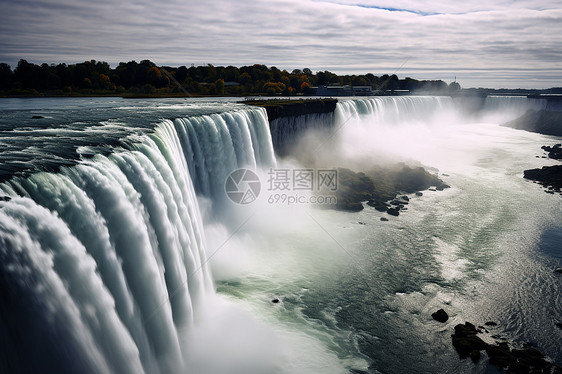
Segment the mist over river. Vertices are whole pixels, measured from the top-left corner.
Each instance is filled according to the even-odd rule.
[[[156,99],[72,98],[0,99],[0,372],[117,373],[478,373],[494,371],[485,354],[478,363],[460,359],[450,341],[455,325],[469,321],[477,325],[496,322],[484,339],[509,342],[514,348],[530,343],[558,365],[562,365],[562,299],[562,276],[553,271],[562,266],[562,198],[523,178],[524,170],[558,163],[542,157],[541,146],[559,143],[559,138],[499,126],[545,104],[538,100],[521,97],[488,97],[478,112],[460,98],[407,96],[340,99],[333,115],[292,118],[291,131],[278,123],[271,135],[266,109],[240,104],[237,99]],[[398,162],[423,166],[451,187],[442,191],[424,190],[422,195],[409,194],[408,208],[395,217],[366,205],[362,211],[353,213],[321,208],[304,192],[293,189],[285,193],[307,197],[289,205],[272,186],[272,172],[309,170],[300,160],[314,158],[313,174],[342,166],[360,172],[370,164],[389,165]],[[236,169],[253,170],[257,179],[247,180],[253,195],[234,202],[229,178]],[[446,323],[436,322],[430,315],[442,307],[450,316]],[[278,157],[273,140],[295,145]]]

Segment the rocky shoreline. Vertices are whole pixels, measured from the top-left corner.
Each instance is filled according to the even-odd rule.
[[[562,165],[555,165],[553,166],[544,166],[540,168],[525,170],[524,173],[524,178],[538,182],[545,187],[545,192],[552,194],[557,193],[562,193]],[[548,153],[549,158],[558,160],[562,160],[562,144],[557,144],[551,147],[549,146],[542,146],[541,149]]]
[[[436,176],[431,174],[422,167],[411,167],[403,163],[399,163],[391,167],[374,167],[365,172],[357,172],[344,168],[338,168],[338,188],[336,192],[337,204],[331,207],[338,210],[356,212],[365,209],[364,203],[380,212],[385,212],[392,216],[398,216],[401,212],[406,210],[410,199],[407,194],[415,194],[422,197],[424,190],[440,191],[450,187]]]
[[[537,111],[533,110],[529,110],[522,116],[514,120],[502,124],[502,126],[539,133],[547,135],[562,136],[562,112],[558,111],[553,111],[541,110]]]

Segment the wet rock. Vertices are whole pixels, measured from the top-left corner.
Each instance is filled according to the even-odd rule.
[[[384,217],[382,217],[381,216],[380,221],[389,221],[388,218]]]
[[[461,359],[470,357],[473,362],[478,362],[480,358],[480,351],[485,350],[489,359],[489,363],[501,369],[505,369],[507,373],[543,373],[560,372],[560,368],[554,365],[546,359],[544,355],[530,344],[525,344],[521,349],[512,349],[505,341],[492,344],[487,343],[477,336],[479,330],[472,324],[468,322],[464,324],[459,324],[455,326],[455,332],[452,336],[453,345]],[[496,322],[488,322],[484,325],[491,326],[496,326]],[[491,336],[494,338],[499,338],[499,336]]]
[[[508,342],[502,342],[495,345],[488,345],[486,348],[486,352],[490,359],[490,363],[500,368],[507,368],[511,360],[511,351],[507,343]]]
[[[34,115],[30,118],[35,119],[42,119],[46,117],[39,115],[38,115]]]
[[[560,190],[562,187],[562,165],[556,165],[552,166],[545,166],[540,169],[530,169],[524,171],[524,178],[539,182],[539,183],[548,188],[552,187],[551,190],[561,191]]]
[[[416,192],[415,195],[418,196],[418,197],[423,196],[423,192]]]
[[[562,329],[562,323],[560,322],[555,323],[555,325],[560,329]]]
[[[431,315],[433,319],[441,323],[442,323],[446,322],[449,318],[448,314],[442,309],[439,309],[439,310],[435,312]]]
[[[557,268],[553,271],[555,272],[553,273],[562,274],[562,267],[561,268]]]
[[[469,356],[474,363],[476,363],[480,360],[481,356],[481,355],[480,351],[476,350],[474,350],[470,352]]]
[[[377,211],[384,212],[388,209],[388,205],[386,203],[380,202],[374,200],[370,200],[367,202],[367,206],[368,205],[375,208]]]
[[[493,327],[499,325],[495,322],[491,321],[488,321],[483,324],[486,326]]]
[[[11,200],[11,197],[9,196],[0,196],[0,201],[3,201],[7,202]]]
[[[452,342],[454,347],[459,355],[460,359],[468,358],[473,351],[480,351],[486,349],[487,345],[482,339],[477,336],[477,332],[476,328],[472,323],[467,322],[464,324],[459,324],[455,326],[455,332],[452,336]]]
[[[561,160],[562,158],[562,151],[561,144],[557,144],[551,147],[549,146],[542,146],[541,148],[548,153],[549,158]]]
[[[280,302],[281,301],[277,298],[275,298],[270,301],[275,304],[276,304]]]
[[[386,212],[391,215],[394,216],[398,216],[399,214],[399,209],[397,208],[389,208]]]

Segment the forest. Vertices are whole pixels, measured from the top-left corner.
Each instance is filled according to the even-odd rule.
[[[460,90],[460,86],[456,81],[448,84],[440,80],[418,80],[410,78],[400,79],[394,74],[377,76],[370,73],[363,75],[339,75],[326,71],[313,72],[308,68],[289,71],[258,64],[240,67],[230,66],[182,66],[178,67],[158,66],[149,60],[121,62],[114,69],[106,62],[93,60],[75,64],[44,64],[38,65],[21,59],[13,70],[7,63],[0,63],[0,96],[169,96],[246,96],[251,95],[286,96],[314,94],[311,87],[327,85],[371,86],[373,91],[390,93],[397,90],[443,92]]]

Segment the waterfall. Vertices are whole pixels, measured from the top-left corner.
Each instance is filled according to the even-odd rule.
[[[227,173],[241,167],[268,167],[276,165],[265,110],[258,108],[162,121],[150,135],[141,135],[124,141],[124,147],[108,155],[97,155],[74,166],[62,166],[59,173],[40,172],[27,177],[14,177],[0,186],[0,338],[5,343],[0,354],[0,372],[111,373],[164,373],[185,371],[180,334],[201,317],[199,312],[207,294],[215,292],[206,260],[203,224],[195,192],[220,200]]]
[[[287,155],[291,151],[291,147],[303,136],[305,131],[312,129],[331,129],[333,126],[334,113],[312,113],[314,114],[309,114],[297,116],[280,117],[271,121],[270,125],[272,140],[274,148],[277,154],[283,156]]]
[[[336,118],[335,120],[336,126],[341,126],[349,120],[362,118],[364,120],[374,123],[380,123],[395,124],[420,120],[426,120],[435,115],[440,115],[445,111],[452,110],[453,104],[451,97],[425,96],[400,96],[398,97],[377,97],[347,100],[342,100],[338,103],[335,114]]]
[[[224,193],[224,182],[229,173],[239,168],[248,168],[255,169],[258,165],[262,167],[273,167],[276,163],[266,112],[264,108],[253,108],[248,110],[177,119],[173,123],[167,120],[161,127],[170,132],[174,129],[178,136],[190,174],[193,179],[195,190],[202,195],[219,199]]]
[[[529,110],[536,111],[547,109],[547,100],[538,98],[528,98],[525,96],[488,96],[485,100],[480,115],[481,120],[488,122],[503,123],[513,120],[523,115]]]

